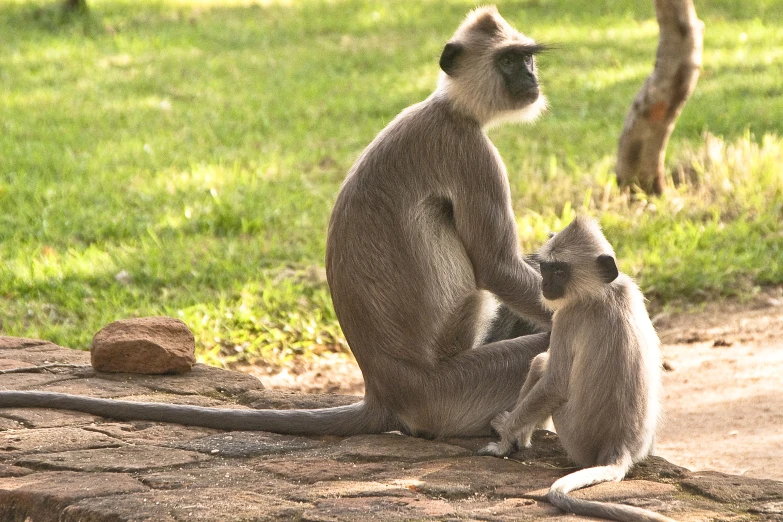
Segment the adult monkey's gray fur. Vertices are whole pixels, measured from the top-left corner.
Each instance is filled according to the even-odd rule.
[[[627,522],[669,521],[673,520],[642,508],[582,500],[567,496],[570,491],[601,482],[622,480],[632,464],[643,459],[652,451],[660,407],[659,398],[661,386],[659,340],[645,308],[643,295],[631,279],[617,270],[613,250],[596,223],[588,218],[577,217],[571,224],[547,242],[538,253],[543,281],[542,289],[546,305],[555,310],[549,351],[536,356],[513,412],[500,414],[492,423],[502,440],[486,446],[479,453],[500,456],[509,455],[515,444],[530,448],[532,431],[551,416],[560,440],[570,458],[586,468],[557,480],[549,490],[548,501],[566,512]]]
[[[442,72],[437,90],[426,100],[405,110],[374,139],[351,169],[336,201],[329,228],[326,257],[327,274],[337,316],[364,376],[367,395],[355,405],[317,410],[232,410],[106,400],[40,392],[0,392],[0,407],[45,407],[78,410],[112,418],[162,421],[226,429],[261,430],[283,433],[344,435],[398,430],[426,437],[490,434],[490,421],[497,413],[512,407],[533,357],[547,349],[548,333],[489,343],[485,342],[510,336],[508,309],[496,320],[496,296],[515,312],[546,329],[552,317],[540,300],[540,275],[524,261],[520,251],[505,168],[498,153],[482,129],[499,121],[533,119],[545,108],[545,98],[540,94],[533,55],[542,48],[515,30],[491,7],[472,12],[443,50],[440,62]]]

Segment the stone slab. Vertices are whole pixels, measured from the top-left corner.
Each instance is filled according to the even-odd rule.
[[[295,491],[304,489],[295,484],[277,477],[270,473],[235,460],[211,459],[186,468],[174,467],[168,469],[146,470],[135,474],[136,478],[142,483],[155,490],[176,489],[229,488],[242,489],[269,495],[279,495],[286,498]]]
[[[305,394],[288,391],[274,390],[250,390],[242,394],[240,401],[241,403],[256,409],[311,409],[340,406],[352,404],[360,401],[363,397],[348,395],[327,395]]]
[[[0,478],[0,520],[11,521],[58,522],[60,515],[66,507],[83,499],[89,498],[93,499],[104,496],[135,492],[146,491],[148,488],[126,474],[105,473],[44,472],[28,474],[22,477]]]
[[[49,363],[84,364],[89,364],[90,357],[88,352],[66,348],[49,342],[29,339],[21,339],[9,337],[0,337],[0,358],[8,358],[26,362],[37,366]]]
[[[153,446],[125,446],[116,448],[81,450],[28,455],[15,459],[13,463],[20,466],[38,469],[61,470],[71,470],[89,472],[125,472],[188,465],[210,458],[197,452]]]
[[[0,416],[0,432],[10,430],[23,429],[27,427],[21,422],[11,418]],[[4,412],[1,409],[0,412]]]
[[[542,520],[577,522],[580,518],[562,513],[541,499],[554,480],[574,469],[554,433],[536,431],[532,448],[503,459],[475,456],[475,452],[492,438],[463,438],[432,442],[395,433],[346,437],[299,437],[256,432],[231,432],[143,421],[116,421],[52,410],[0,409],[0,431],[7,451],[0,451],[0,521],[39,522],[163,522],[274,520],[331,521],[374,520],[481,521]],[[782,520],[783,483],[718,474],[693,473],[653,456],[635,466],[625,481],[587,488],[574,495],[635,505],[670,515],[679,521],[769,522]],[[317,408],[356,402],[359,397],[305,395],[264,390],[256,378],[199,365],[188,376],[103,375],[90,369],[61,368],[48,373],[1,375],[0,386],[12,389],[54,389],[94,396],[113,396],[147,401],[229,407]],[[13,352],[3,357],[31,364],[69,355],[52,343],[0,339],[0,351]]]
[[[109,436],[75,427],[60,427],[58,428],[45,428],[33,430],[11,430],[0,433],[0,459],[5,460],[17,459],[21,456],[30,454],[62,452],[80,449],[100,448],[121,446],[122,442]]]
[[[715,472],[697,472],[691,474],[683,480],[683,486],[698,493],[721,502],[731,503],[738,502],[752,502],[756,503],[783,500],[783,482],[771,480],[746,478]]]
[[[2,430],[2,423],[4,419],[10,420],[17,423],[19,427],[36,428],[44,428],[74,426],[84,426],[97,422],[100,418],[86,413],[66,411],[53,410],[38,408],[5,408],[0,410],[0,430]]]
[[[220,433],[186,441],[170,442],[168,446],[214,455],[231,458],[250,457],[261,455],[275,455],[316,448],[322,445],[321,441],[308,438],[275,434],[264,432],[232,432],[228,433]]]
[[[263,390],[263,385],[260,380],[253,376],[236,372],[231,372],[197,363],[191,371],[185,374],[159,375],[145,375],[122,373],[96,373],[96,377],[108,382],[116,382],[131,383],[141,388],[146,388],[146,393],[150,390],[182,395],[201,395],[218,398],[228,398],[238,396],[250,390]]]
[[[122,397],[122,400],[141,402],[146,402],[189,405],[207,407],[250,409],[244,406],[225,402],[226,398],[213,397],[195,394],[183,394],[152,390],[146,389],[144,394],[136,394]]]
[[[10,464],[0,463],[0,477],[14,477],[27,475],[34,472],[29,469],[16,466]]]
[[[272,522],[284,520],[298,520],[305,506],[298,503],[271,496],[240,489],[226,488],[203,488],[205,489],[157,490],[88,500],[71,506],[64,510],[60,522],[111,522],[124,521],[231,522]]]
[[[275,475],[295,484],[307,485],[322,481],[356,480],[368,477],[372,477],[391,472],[400,466],[392,461],[367,463],[339,461],[331,458],[311,457],[287,458],[277,458],[252,461],[252,465],[258,469]]]
[[[338,460],[347,460],[351,459],[365,461],[392,460],[408,462],[413,462],[438,459],[448,457],[466,456],[472,454],[466,449],[441,442],[426,440],[392,433],[377,435],[363,435],[348,437],[335,447],[334,453],[338,456]]]
[[[0,375],[0,390],[41,390],[47,385],[65,382],[79,382],[76,377],[67,373],[59,373],[47,372],[45,373],[16,373]]]
[[[5,370],[21,368],[33,368],[37,365],[30,363],[10,358],[0,358],[0,370]]]
[[[114,422],[103,422],[90,427],[90,429],[107,435],[128,444],[165,446],[174,443],[182,444],[189,440],[201,438],[210,435],[223,432],[215,429],[196,427],[188,427],[167,423],[158,423],[147,421],[116,421]]]
[[[532,488],[537,488],[542,484],[550,484],[561,475],[557,470],[527,466],[514,460],[480,456],[443,459],[417,464],[406,469],[406,474],[416,480],[409,485],[415,490],[431,496],[450,499],[462,499],[477,495],[481,495],[488,498],[499,497],[521,497]]]
[[[30,352],[37,347],[49,345],[56,346],[47,341],[36,339],[16,337],[6,336],[0,336],[0,350],[10,349],[19,350],[24,350]]]
[[[100,378],[93,374],[86,376],[89,378],[69,379],[57,378],[45,383],[40,384],[28,389],[40,391],[65,393],[102,398],[124,398],[129,396],[149,393],[149,389],[141,385],[131,381],[119,381]]]
[[[399,521],[441,519],[455,518],[457,513],[456,509],[445,501],[423,497],[406,498],[395,496],[370,496],[366,497],[346,497],[328,498],[316,501],[313,507],[307,509],[302,516],[304,520],[315,522],[363,522],[371,520]]]

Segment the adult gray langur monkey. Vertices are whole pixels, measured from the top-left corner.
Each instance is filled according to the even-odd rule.
[[[542,289],[545,302],[554,311],[550,349],[535,358],[513,411],[500,414],[491,424],[501,436],[501,442],[488,444],[480,453],[501,456],[509,454],[515,446],[530,447],[532,431],[551,416],[560,440],[569,457],[584,468],[555,481],[548,494],[549,501],[566,512],[628,522],[667,521],[671,519],[641,508],[583,500],[567,496],[570,491],[601,482],[622,480],[632,464],[645,458],[652,450],[660,411],[661,367],[659,340],[646,310],[642,293],[631,279],[618,271],[613,250],[594,220],[578,216],[571,224],[551,238],[537,254],[543,279]]]
[[[442,70],[436,91],[424,101],[405,109],[370,143],[350,170],[337,198],[330,222],[326,250],[327,276],[337,316],[365,379],[365,399],[350,406],[313,410],[233,410],[107,400],[41,392],[0,392],[0,407],[44,407],[70,409],[118,419],[153,420],[226,429],[271,431],[276,433],[345,435],[396,430],[424,437],[489,434],[492,417],[513,406],[532,359],[548,347],[548,332],[491,342],[522,331],[508,309],[547,330],[552,316],[540,300],[541,276],[525,262],[520,250],[505,166],[483,130],[499,121],[532,120],[545,108],[546,101],[540,92],[534,56],[542,47],[510,26],[492,6],[472,11],[443,50],[439,63]],[[496,297],[508,307],[499,315]]]

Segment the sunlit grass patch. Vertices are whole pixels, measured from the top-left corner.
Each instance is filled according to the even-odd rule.
[[[85,349],[95,331],[116,318],[161,314],[183,317],[196,334],[200,359],[211,362],[262,359],[274,364],[322,350],[345,350],[324,282],[321,277],[329,212],[342,179],[361,150],[401,109],[426,97],[435,86],[441,47],[473,3],[423,1],[88,0],[89,13],[66,15],[57,0],[11,0],[0,2],[0,332],[47,339]],[[619,253],[621,265],[657,303],[698,302],[728,295],[751,295],[760,285],[781,283],[781,146],[783,103],[783,3],[720,0],[696,7],[706,24],[705,63],[698,86],[679,121],[669,149],[669,168],[681,182],[661,198],[629,200],[616,186],[613,173],[616,143],[628,106],[654,63],[657,29],[651,2],[547,0],[499,6],[505,18],[528,34],[555,47],[539,59],[541,80],[552,109],[533,125],[493,129],[491,137],[507,163],[523,248],[533,250],[580,211],[599,217]]]
[[[347,348],[332,308],[322,269],[311,267],[307,270],[297,271],[288,270],[280,272],[275,276],[245,284],[231,297],[212,304],[200,304],[177,311],[177,315],[192,327],[202,349],[200,359],[206,362],[221,360],[226,363],[242,360],[262,358],[269,365],[280,365],[298,356],[317,355],[324,351],[347,352]]]
[[[548,210],[543,213],[530,210],[542,207],[542,200],[522,197],[517,202],[523,244],[531,250],[545,241],[548,230],[560,230],[579,212],[591,214],[600,218],[608,238],[615,246],[622,270],[637,278],[646,294],[659,306],[667,302],[682,305],[727,296],[748,296],[757,291],[760,285],[779,284],[783,277],[783,139],[768,134],[757,140],[748,134],[729,142],[708,133],[699,148],[687,149],[675,162],[668,175],[670,187],[662,197],[650,198],[638,193],[633,197],[618,188],[610,170],[611,161],[599,162],[589,174],[580,176],[561,171],[559,176],[551,174],[537,184],[527,181],[525,192],[529,194],[547,194]]]

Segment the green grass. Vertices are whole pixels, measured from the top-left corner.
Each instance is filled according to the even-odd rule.
[[[211,362],[265,358],[270,365],[303,354],[345,349],[322,274],[325,234],[331,206],[344,174],[362,149],[401,109],[428,96],[436,83],[438,54],[472,2],[271,2],[156,0],[88,0],[90,15],[63,15],[56,0],[7,0],[0,5],[0,331],[8,335],[40,337],[75,348],[87,348],[94,332],[115,318],[159,314],[182,317],[195,332],[200,358]],[[657,303],[697,303],[723,296],[752,294],[759,286],[783,283],[783,138],[783,3],[779,2],[718,0],[696,6],[707,27],[702,77],[677,126],[669,148],[669,167],[687,174],[688,181],[659,199],[630,201],[614,185],[612,170],[617,137],[629,104],[653,66],[657,29],[650,1],[598,1],[532,0],[500,3],[501,13],[521,30],[558,48],[540,59],[541,78],[553,109],[533,126],[500,128],[490,133],[508,165],[523,246],[533,250],[578,210],[599,216],[627,271]]]

